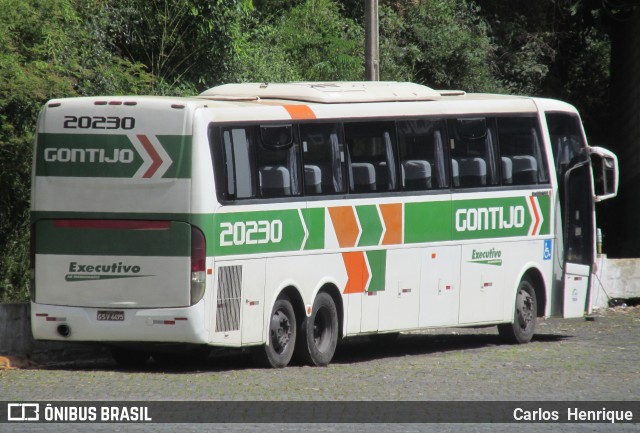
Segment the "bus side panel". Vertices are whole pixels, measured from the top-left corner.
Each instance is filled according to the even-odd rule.
[[[380,292],[380,310],[379,331],[392,331],[417,328],[419,320],[420,298],[420,275],[422,255],[419,248],[407,248],[405,249],[391,249],[386,251],[386,277],[384,290]]]
[[[261,344],[263,340],[265,301],[265,269],[266,259],[262,258],[253,259],[217,261],[214,273],[214,282],[212,296],[212,303],[215,307],[215,313],[210,316],[211,344],[236,347],[243,345]]]
[[[462,246],[460,268],[461,279],[459,323],[466,324],[488,322],[496,322],[502,320],[503,303],[505,302],[504,276],[505,272],[504,259],[507,246],[505,241],[500,243],[489,243],[467,244]]]
[[[423,249],[421,254],[422,258],[420,292],[420,312],[419,327],[440,326],[449,326],[458,324],[460,293],[460,274],[459,269],[461,246],[440,246]]]

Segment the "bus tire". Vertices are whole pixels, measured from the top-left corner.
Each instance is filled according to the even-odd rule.
[[[144,367],[150,357],[149,353],[141,351],[130,350],[118,347],[114,347],[110,349],[112,357],[115,361],[118,366],[122,368],[129,369],[138,369]]]
[[[299,354],[299,358],[306,364],[317,366],[325,366],[329,364],[334,356],[337,344],[339,328],[337,310],[334,302],[332,298],[328,293],[323,292],[316,295],[310,316],[305,316],[302,321],[297,349]]]
[[[296,320],[294,310],[290,301],[286,295],[281,295],[276,301],[273,307],[269,322],[268,339],[268,344],[261,346],[254,347],[252,350],[252,355],[255,361],[264,366],[275,368],[282,368],[288,365],[293,355],[296,339]]]
[[[521,344],[528,343],[532,338],[535,332],[537,313],[537,301],[534,286],[528,279],[524,278],[520,282],[516,296],[514,318],[513,323],[502,324],[498,325],[498,330],[501,337],[507,342],[513,344]]]

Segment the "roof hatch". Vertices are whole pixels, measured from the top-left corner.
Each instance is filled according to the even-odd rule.
[[[322,103],[349,103],[372,102],[418,101],[442,99],[440,93],[426,86],[405,82],[389,82],[371,81],[369,82],[309,82],[287,83],[261,83],[227,84],[214,87],[200,94],[201,98],[214,99],[236,97],[257,97],[261,99],[272,99]]]

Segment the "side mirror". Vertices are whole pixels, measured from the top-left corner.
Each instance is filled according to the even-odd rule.
[[[616,155],[609,150],[599,147],[591,147],[589,150],[593,175],[594,189],[594,200],[598,202],[612,198],[617,195],[619,180],[618,161]]]

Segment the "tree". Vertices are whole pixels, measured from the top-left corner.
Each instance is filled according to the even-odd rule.
[[[277,16],[268,14],[269,9],[263,9],[260,15],[255,16],[237,46],[235,69],[237,81],[283,81],[304,80],[309,81],[362,80],[364,71],[363,58],[364,47],[363,38],[364,32],[362,27],[350,19],[344,17],[340,7],[336,2],[329,0],[307,0],[294,6]]]
[[[76,2],[69,0],[0,0],[0,74],[0,245],[4,246],[0,252],[0,301],[28,299],[29,205],[32,146],[38,113],[45,101],[51,98],[104,92],[113,93],[147,92],[148,78],[137,65],[115,57],[106,47],[101,33],[96,31],[95,23],[100,19],[101,1]]]
[[[496,75],[495,47],[489,38],[487,25],[477,14],[477,9],[473,2],[450,0],[433,1],[393,2],[381,7],[381,79],[414,81],[436,88],[454,88],[469,91],[497,91],[502,89],[502,82]]]
[[[153,77],[153,94],[191,94],[224,80],[229,74],[237,39],[241,37],[241,25],[246,15],[253,11],[252,0],[114,0],[110,9],[110,23],[108,27],[109,36],[118,53],[132,62],[144,64],[147,72]]]
[[[511,93],[550,97],[567,101],[576,105],[582,114],[588,131],[596,140],[603,136],[603,126],[609,123],[606,117],[609,98],[609,79],[610,39],[604,13],[600,0],[544,0],[533,2],[526,0],[476,0],[478,11],[488,23],[489,33],[495,42],[497,59],[497,74],[502,77],[507,91]]]

